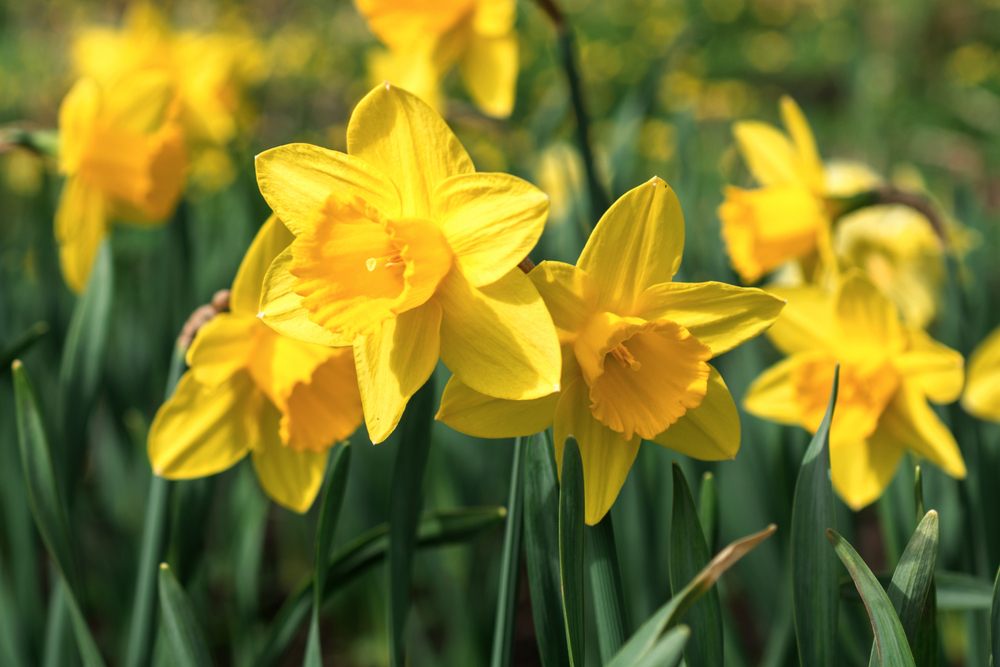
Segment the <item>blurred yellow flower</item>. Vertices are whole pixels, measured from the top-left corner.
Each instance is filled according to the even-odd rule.
[[[824,415],[836,363],[841,363],[840,388],[831,430],[830,449],[833,484],[839,495],[855,510],[875,501],[889,484],[905,449],[926,458],[952,476],[963,479],[967,471],[954,437],[926,402],[950,403],[959,397],[964,379],[962,355],[937,342],[917,327],[901,323],[895,307],[862,272],[853,270],[844,276],[836,295],[829,295],[814,286],[770,290],[789,301],[783,315],[768,332],[769,339],[789,357],[762,373],[749,388],[743,406],[752,414],[786,424],[798,424],[815,433]]]
[[[670,282],[681,264],[685,223],[675,193],[657,177],[620,198],[598,223],[576,266],[547,260],[528,273],[553,316],[563,352],[562,392],[532,401],[502,400],[483,395],[462,378],[454,375],[445,388],[438,418],[460,431],[482,437],[506,437],[538,433],[554,423],[556,455],[560,462],[566,437],[574,434],[579,444],[584,466],[587,524],[597,524],[615,502],[644,438],[701,460],[733,459],[740,446],[740,425],[735,405],[722,378],[707,361],[760,334],[776,320],[784,302],[764,292],[712,282],[692,284]]]
[[[274,215],[260,230],[238,270],[231,294],[231,312],[218,315],[201,328],[187,354],[188,371],[182,377],[173,396],[158,411],[148,437],[148,452],[155,473],[170,479],[186,479],[207,476],[230,468],[249,452],[263,489],[278,503],[301,514],[310,508],[321,486],[331,445],[350,436],[362,422],[362,410],[351,351],[295,341],[277,334],[257,318],[262,279],[272,259],[288,246],[294,238]]]
[[[508,117],[513,109],[518,68],[518,41],[514,27],[516,4],[513,0],[355,0],[358,9],[367,19],[372,30],[389,49],[375,55],[370,64],[375,78],[389,80],[416,94],[436,109],[441,109],[440,81],[456,61],[460,66],[463,80],[470,96],[483,113],[496,118]]]
[[[380,443],[394,430],[409,398],[431,376],[439,357],[459,378],[484,394],[509,399],[534,399],[559,390],[560,355],[555,329],[538,291],[517,266],[541,237],[548,207],[548,197],[526,181],[501,173],[477,173],[465,150],[440,116],[414,95],[385,83],[368,94],[353,112],[347,131],[348,155],[305,144],[286,145],[262,153],[256,158],[257,179],[263,196],[296,237],[291,246],[275,259],[266,277],[261,305],[261,319],[279,332],[298,340],[336,346],[353,345],[369,437]]]
[[[962,398],[962,405],[967,412],[981,419],[1000,422],[1000,328],[997,328],[974,350],[969,359],[967,382]]]
[[[85,286],[96,250],[108,231],[110,219],[115,218],[143,224],[158,223],[169,217],[182,192],[187,163],[183,131],[176,121],[177,111],[170,81],[157,72],[144,72],[122,78],[104,89],[93,79],[85,78],[78,81],[64,99],[59,112],[59,169],[66,177],[55,218],[55,235],[59,244],[62,273],[71,289],[79,293]]]

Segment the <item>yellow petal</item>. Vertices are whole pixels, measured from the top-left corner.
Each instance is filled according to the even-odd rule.
[[[682,325],[701,343],[711,348],[713,357],[728,351],[767,330],[777,319],[785,304],[784,300],[757,289],[737,287],[717,282],[699,283],[665,283],[652,286],[641,294],[633,313],[637,317],[648,320],[669,319]]]
[[[377,444],[385,440],[395,429],[409,399],[427,380],[435,368],[439,355],[442,321],[441,306],[433,299],[422,306],[404,313],[385,322],[377,333],[358,337],[354,344],[355,362],[368,433],[372,442]]]
[[[801,412],[796,397],[795,387],[791,380],[793,370],[801,363],[799,358],[789,357],[762,372],[752,383],[743,398],[743,409],[756,416],[783,424],[792,425],[801,424]]]
[[[475,0],[355,0],[358,9],[366,17],[373,32],[386,44],[395,50],[412,51],[431,38],[442,35],[474,10]]]
[[[433,217],[441,226],[443,233],[455,256],[455,262],[469,282],[476,287],[495,282],[521,262],[538,241],[544,228],[548,210],[548,196],[526,181],[506,174],[492,173],[469,173],[449,178],[438,185],[432,195]]]
[[[688,411],[666,430],[651,440],[679,452],[700,460],[720,460],[733,459],[739,450],[741,439],[741,428],[737,409],[730,393],[721,376],[715,368],[709,365],[711,371],[706,395],[698,406]]]
[[[962,400],[963,407],[971,414],[982,419],[1000,422],[1000,328],[996,328],[975,350],[970,357],[967,383]]]
[[[254,317],[221,312],[200,328],[187,354],[187,362],[199,383],[207,387],[215,387],[249,365],[254,357],[258,347],[258,341],[262,336],[273,335]]]
[[[616,201],[601,219],[591,235],[577,263],[578,267],[588,273],[600,287],[600,306],[604,309],[623,312],[629,311],[640,293],[654,284],[669,282],[680,266],[684,242],[684,221],[678,200],[672,189],[661,179],[655,177],[648,182],[628,192]]]
[[[359,198],[385,215],[395,216],[400,214],[400,197],[389,178],[375,166],[357,157],[302,143],[281,146],[256,155],[255,166],[260,191],[271,208],[293,234],[298,235],[314,223],[316,215],[331,194]]]
[[[279,411],[267,401],[264,401],[258,439],[251,453],[253,464],[262,487],[275,502],[295,512],[304,513],[311,507],[321,487],[329,453],[328,448],[320,452],[310,451],[297,451],[283,444],[278,434],[280,415]]]
[[[804,185],[799,169],[799,161],[796,150],[787,137],[771,125],[755,121],[744,121],[734,124],[733,131],[738,147],[753,177],[763,186]]]
[[[101,103],[101,94],[100,87],[93,79],[85,77],[77,81],[64,98],[59,111],[59,168],[61,173],[72,174],[78,170],[84,151],[88,148],[95,120],[99,112]]]
[[[834,302],[832,297],[816,287],[784,288],[775,288],[769,287],[767,291],[787,301],[780,316],[766,333],[768,337],[784,354],[789,354],[820,349],[834,349],[837,336],[837,321],[834,315]]]
[[[441,305],[441,359],[465,384],[479,392],[498,398],[520,400],[539,398],[559,390],[560,370],[560,349],[554,326],[545,305],[531,281],[518,269],[514,269],[493,284],[478,288],[472,286],[458,270],[452,270],[441,283],[436,297]]]
[[[831,473],[834,488],[847,505],[856,511],[870,504],[879,498],[892,480],[904,451],[900,443],[879,428],[868,440],[838,444],[830,447]]]
[[[250,435],[248,431],[248,409],[256,390],[248,374],[237,373],[218,386],[210,388],[198,383],[193,373],[188,372],[181,379],[173,395],[158,411],[150,429],[148,440],[148,452],[154,473],[170,479],[190,479],[214,474],[227,469],[244,457],[250,445]]]
[[[518,39],[516,33],[509,33],[504,35],[493,37],[474,32],[469,37],[469,42],[461,62],[461,69],[464,83],[477,107],[486,115],[496,118],[507,118],[512,112],[514,105],[519,64]]]
[[[514,27],[516,15],[516,0],[477,0],[475,12],[473,18],[473,28],[475,32],[481,35],[497,37],[509,33]]]
[[[335,334],[309,319],[309,312],[301,303],[302,297],[294,292],[295,278],[290,271],[294,260],[291,248],[286,248],[272,262],[265,275],[260,302],[258,317],[267,325],[284,336],[303,342],[331,346],[350,346],[353,340],[342,334]]]
[[[434,55],[439,51],[434,45],[429,45],[417,52],[372,49],[367,56],[369,79],[373,84],[383,84],[387,81],[417,96],[436,111],[440,112],[444,106],[441,88],[441,81],[454,62],[450,60],[442,61]]]
[[[537,289],[550,313],[561,343],[568,343],[573,341],[588,319],[596,311],[598,299],[598,287],[592,278],[584,271],[572,265],[553,261],[543,261],[527,274]]]
[[[836,311],[842,338],[847,347],[856,349],[866,357],[870,347],[883,354],[901,352],[905,343],[896,308],[878,289],[868,277],[858,271],[853,271],[842,281],[836,303]]]
[[[348,154],[367,162],[390,179],[399,190],[402,216],[428,217],[431,210],[431,193],[441,182],[450,177],[475,171],[471,160],[459,141],[441,117],[430,107],[414,95],[388,83],[384,83],[373,90],[358,104],[349,122],[347,133]],[[285,220],[280,211],[275,211]]]
[[[285,409],[282,419],[280,432],[283,440],[291,449],[299,451],[324,451],[335,442],[345,440],[353,434],[364,420],[363,412],[352,350],[348,348],[333,349],[329,358],[315,369],[308,381],[294,384],[285,401]]]
[[[599,422],[591,413],[587,385],[581,377],[562,390],[555,415],[554,430],[556,459],[561,478],[561,464],[566,439],[570,434],[575,437],[579,445],[583,466],[585,494],[585,521],[589,526],[598,523],[613,505],[626,479],[635,459],[642,439],[637,434],[628,440]]]
[[[952,434],[928,404],[925,395],[917,388],[904,383],[891,402],[880,420],[880,430],[884,429],[886,433],[896,439],[901,445],[926,458],[952,477],[963,480],[966,475],[966,467],[960,450]]]
[[[234,281],[230,297],[230,310],[235,313],[255,316],[259,313],[262,287],[268,269],[277,256],[290,245],[295,238],[273,213],[259,230],[241,263]]]
[[[106,120],[107,125],[136,134],[146,134],[154,132],[165,120],[169,105],[175,99],[176,90],[168,72],[161,70],[147,70],[131,73],[116,81],[108,87],[103,99],[102,115]]]
[[[55,216],[55,234],[59,245],[61,269],[67,284],[75,293],[81,293],[86,286],[92,264],[98,248],[108,232],[105,216],[104,197],[100,192],[88,186],[77,177],[71,176],[66,179]]]
[[[807,120],[799,107],[791,97],[783,96],[780,101],[780,108],[783,121],[795,145],[804,178],[816,192],[823,192],[823,164],[819,156],[814,137]]]
[[[965,378],[963,357],[960,353],[934,340],[923,331],[914,327],[907,327],[906,332],[909,342],[907,351],[894,359],[894,364],[907,383],[920,389],[933,403],[950,403],[957,400],[962,391]]]
[[[554,393],[534,400],[516,401],[493,398],[477,392],[466,385],[454,374],[445,387],[436,419],[465,434],[485,438],[498,438],[526,436],[541,432],[551,426],[560,394]]]

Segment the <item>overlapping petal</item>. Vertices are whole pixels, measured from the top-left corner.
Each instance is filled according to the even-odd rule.
[[[857,349],[860,355],[867,357],[890,354],[901,352],[905,343],[897,311],[895,307],[864,274],[855,271],[844,278],[840,286],[836,303],[836,316],[840,327],[841,347]]]
[[[187,362],[191,369],[190,373],[204,386],[213,387],[225,381],[244,368],[254,356],[260,338],[272,335],[257,319],[243,315],[221,313],[201,327],[186,355]]]
[[[923,392],[934,403],[950,403],[957,400],[962,391],[965,378],[963,357],[960,353],[934,340],[922,330],[909,326],[906,331],[908,342],[907,350],[894,359],[894,364],[900,374],[905,377],[907,383]]]
[[[461,19],[472,12],[476,4],[475,0],[355,0],[357,7],[366,17],[372,30],[380,40],[393,49],[404,52],[412,52],[420,49],[421,45],[451,29]]]
[[[67,285],[76,293],[82,292],[86,286],[92,264],[98,248],[107,233],[106,209],[104,195],[99,191],[90,187],[78,177],[71,176],[66,179],[55,216],[55,235],[59,244],[60,266]]]
[[[823,192],[824,170],[811,128],[800,108],[790,96],[783,96],[780,101],[780,108],[783,121],[794,143],[795,149],[798,154],[800,167],[805,179],[815,192]]]
[[[905,450],[904,445],[880,427],[866,440],[842,443],[830,446],[831,473],[833,485],[839,496],[854,510],[858,510],[870,504],[880,497],[891,481]]]
[[[538,291],[550,313],[561,343],[572,342],[596,309],[598,302],[598,287],[595,281],[584,271],[572,265],[553,261],[544,261],[529,272],[528,276]]]
[[[733,125],[733,133],[740,151],[753,177],[763,186],[805,185],[799,171],[800,162],[796,149],[784,134],[772,126],[758,121],[742,121]]]
[[[926,458],[951,476],[963,480],[966,475],[966,467],[960,450],[951,432],[927,403],[925,395],[917,388],[904,383],[893,399],[883,415],[880,426],[887,434],[911,450]]]
[[[787,300],[781,315],[767,331],[768,338],[785,354],[792,354],[818,349],[833,349],[836,343],[839,330],[832,303],[832,297],[816,287],[801,287],[797,288],[769,288],[768,291],[778,297]]]
[[[305,513],[314,501],[321,487],[330,450],[314,451],[297,451],[283,444],[278,434],[280,413],[269,401],[264,400],[261,407],[260,428],[251,451],[252,461],[259,480],[266,493],[279,504],[298,513]]]
[[[272,263],[293,241],[294,237],[277,217],[272,214],[258,232],[242,261],[234,280],[230,296],[230,310],[234,313],[255,316],[259,313],[262,288],[267,272]]]
[[[462,79],[476,105],[487,115],[496,118],[504,118],[509,117],[514,107],[519,61],[519,47],[516,33],[509,33],[497,36],[490,36],[474,30],[468,37],[468,43],[461,62]]]
[[[741,440],[741,427],[737,409],[730,393],[721,376],[715,368],[709,365],[711,371],[707,386],[707,393],[698,406],[689,410],[667,429],[653,438],[654,442],[699,460],[725,460],[734,458],[739,449]]]
[[[518,401],[493,398],[472,389],[462,382],[458,376],[453,375],[445,387],[436,419],[465,434],[486,438],[496,438],[526,436],[541,432],[551,426],[561,394],[556,392],[538,399]]]
[[[794,371],[801,363],[801,359],[794,357],[788,357],[761,373],[751,384],[743,398],[743,408],[753,415],[787,425],[799,424],[801,419],[801,410],[796,398],[796,393],[791,379]]]

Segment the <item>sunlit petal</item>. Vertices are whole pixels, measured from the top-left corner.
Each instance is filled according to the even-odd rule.
[[[715,368],[710,366],[711,372],[708,381],[707,393],[698,406],[689,410],[663,432],[653,438],[654,442],[697,459],[704,460],[725,460],[734,458],[740,447],[741,429],[738,412],[732,397],[721,376]]]

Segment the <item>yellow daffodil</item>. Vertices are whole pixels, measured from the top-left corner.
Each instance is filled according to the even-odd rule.
[[[966,385],[962,398],[962,405],[967,412],[981,419],[1000,423],[1000,328],[996,328],[970,355]]]
[[[278,503],[300,513],[309,509],[321,486],[331,445],[350,436],[362,422],[362,410],[351,351],[289,340],[263,324],[257,317],[262,280],[271,260],[287,247],[293,237],[274,215],[259,232],[238,271],[231,294],[231,312],[219,314],[199,330],[186,356],[190,369],[182,377],[173,396],[158,410],[148,438],[148,451],[155,473],[170,479],[196,478],[218,473],[234,465],[249,452],[263,489]]]
[[[926,402],[949,403],[958,398],[964,380],[962,355],[938,343],[920,329],[901,322],[894,306],[863,273],[855,270],[847,274],[833,297],[815,287],[771,290],[788,301],[784,314],[767,333],[777,347],[790,356],[766,371],[749,388],[744,405],[753,414],[785,424],[799,424],[814,433],[821,421],[828,401],[835,365],[840,362],[840,387],[831,430],[830,451],[833,486],[849,506],[857,510],[878,499],[891,480],[906,449],[931,461],[953,477],[963,478],[967,471],[954,437]]]
[[[763,332],[777,317],[784,303],[763,291],[713,283],[671,283],[680,265],[684,241],[684,221],[676,196],[664,181],[655,178],[618,199],[597,225],[576,266],[547,260],[528,273],[552,314],[562,347],[562,393],[530,401],[501,400],[481,394],[463,378],[455,375],[446,386],[438,419],[463,432],[482,437],[506,437],[538,433],[554,423],[556,455],[560,462],[566,437],[574,434],[581,449],[585,482],[587,524],[597,524],[613,504],[635,459],[642,438],[702,460],[733,459],[740,445],[740,425],[735,405],[722,378],[707,361]]]
[[[158,73],[141,73],[119,79],[117,83],[103,88],[94,80],[85,78],[77,82],[64,99],[59,114],[60,145],[59,152],[59,170],[66,178],[55,218],[55,229],[63,275],[68,285],[78,293],[84,288],[96,250],[108,231],[109,221],[113,218],[144,224],[161,222],[170,216],[181,194],[186,170],[186,154],[183,131],[176,121],[177,110],[170,82]]]
[[[509,116],[513,108],[518,68],[518,42],[514,27],[516,4],[513,0],[355,0],[358,9],[367,18],[372,30],[389,49],[373,58],[372,68],[378,80],[389,79],[410,90],[436,108],[440,108],[440,80],[457,61],[467,89],[474,102],[485,114],[500,118]]]
[[[293,144],[266,151],[256,158],[257,179],[263,196],[296,237],[292,245],[275,259],[265,279],[260,315],[264,322],[290,338],[327,345],[352,345],[369,436],[379,443],[393,431],[410,397],[430,377],[439,358],[468,385],[485,394],[506,399],[534,399],[559,390],[560,355],[555,329],[537,289],[517,266],[537,241],[545,224],[548,197],[527,182],[506,174],[476,173],[467,153],[440,116],[414,95],[385,83],[368,94],[353,112],[347,131],[347,155],[305,144]]]
[[[811,129],[800,109],[790,97],[782,97],[781,113],[790,137],[768,124],[752,121],[737,122],[733,129],[737,144],[752,175],[763,187],[751,191],[727,185],[724,202],[719,207],[722,230],[733,266],[744,282],[754,282],[787,261],[825,252],[829,246],[829,223],[825,200],[824,173]]]

